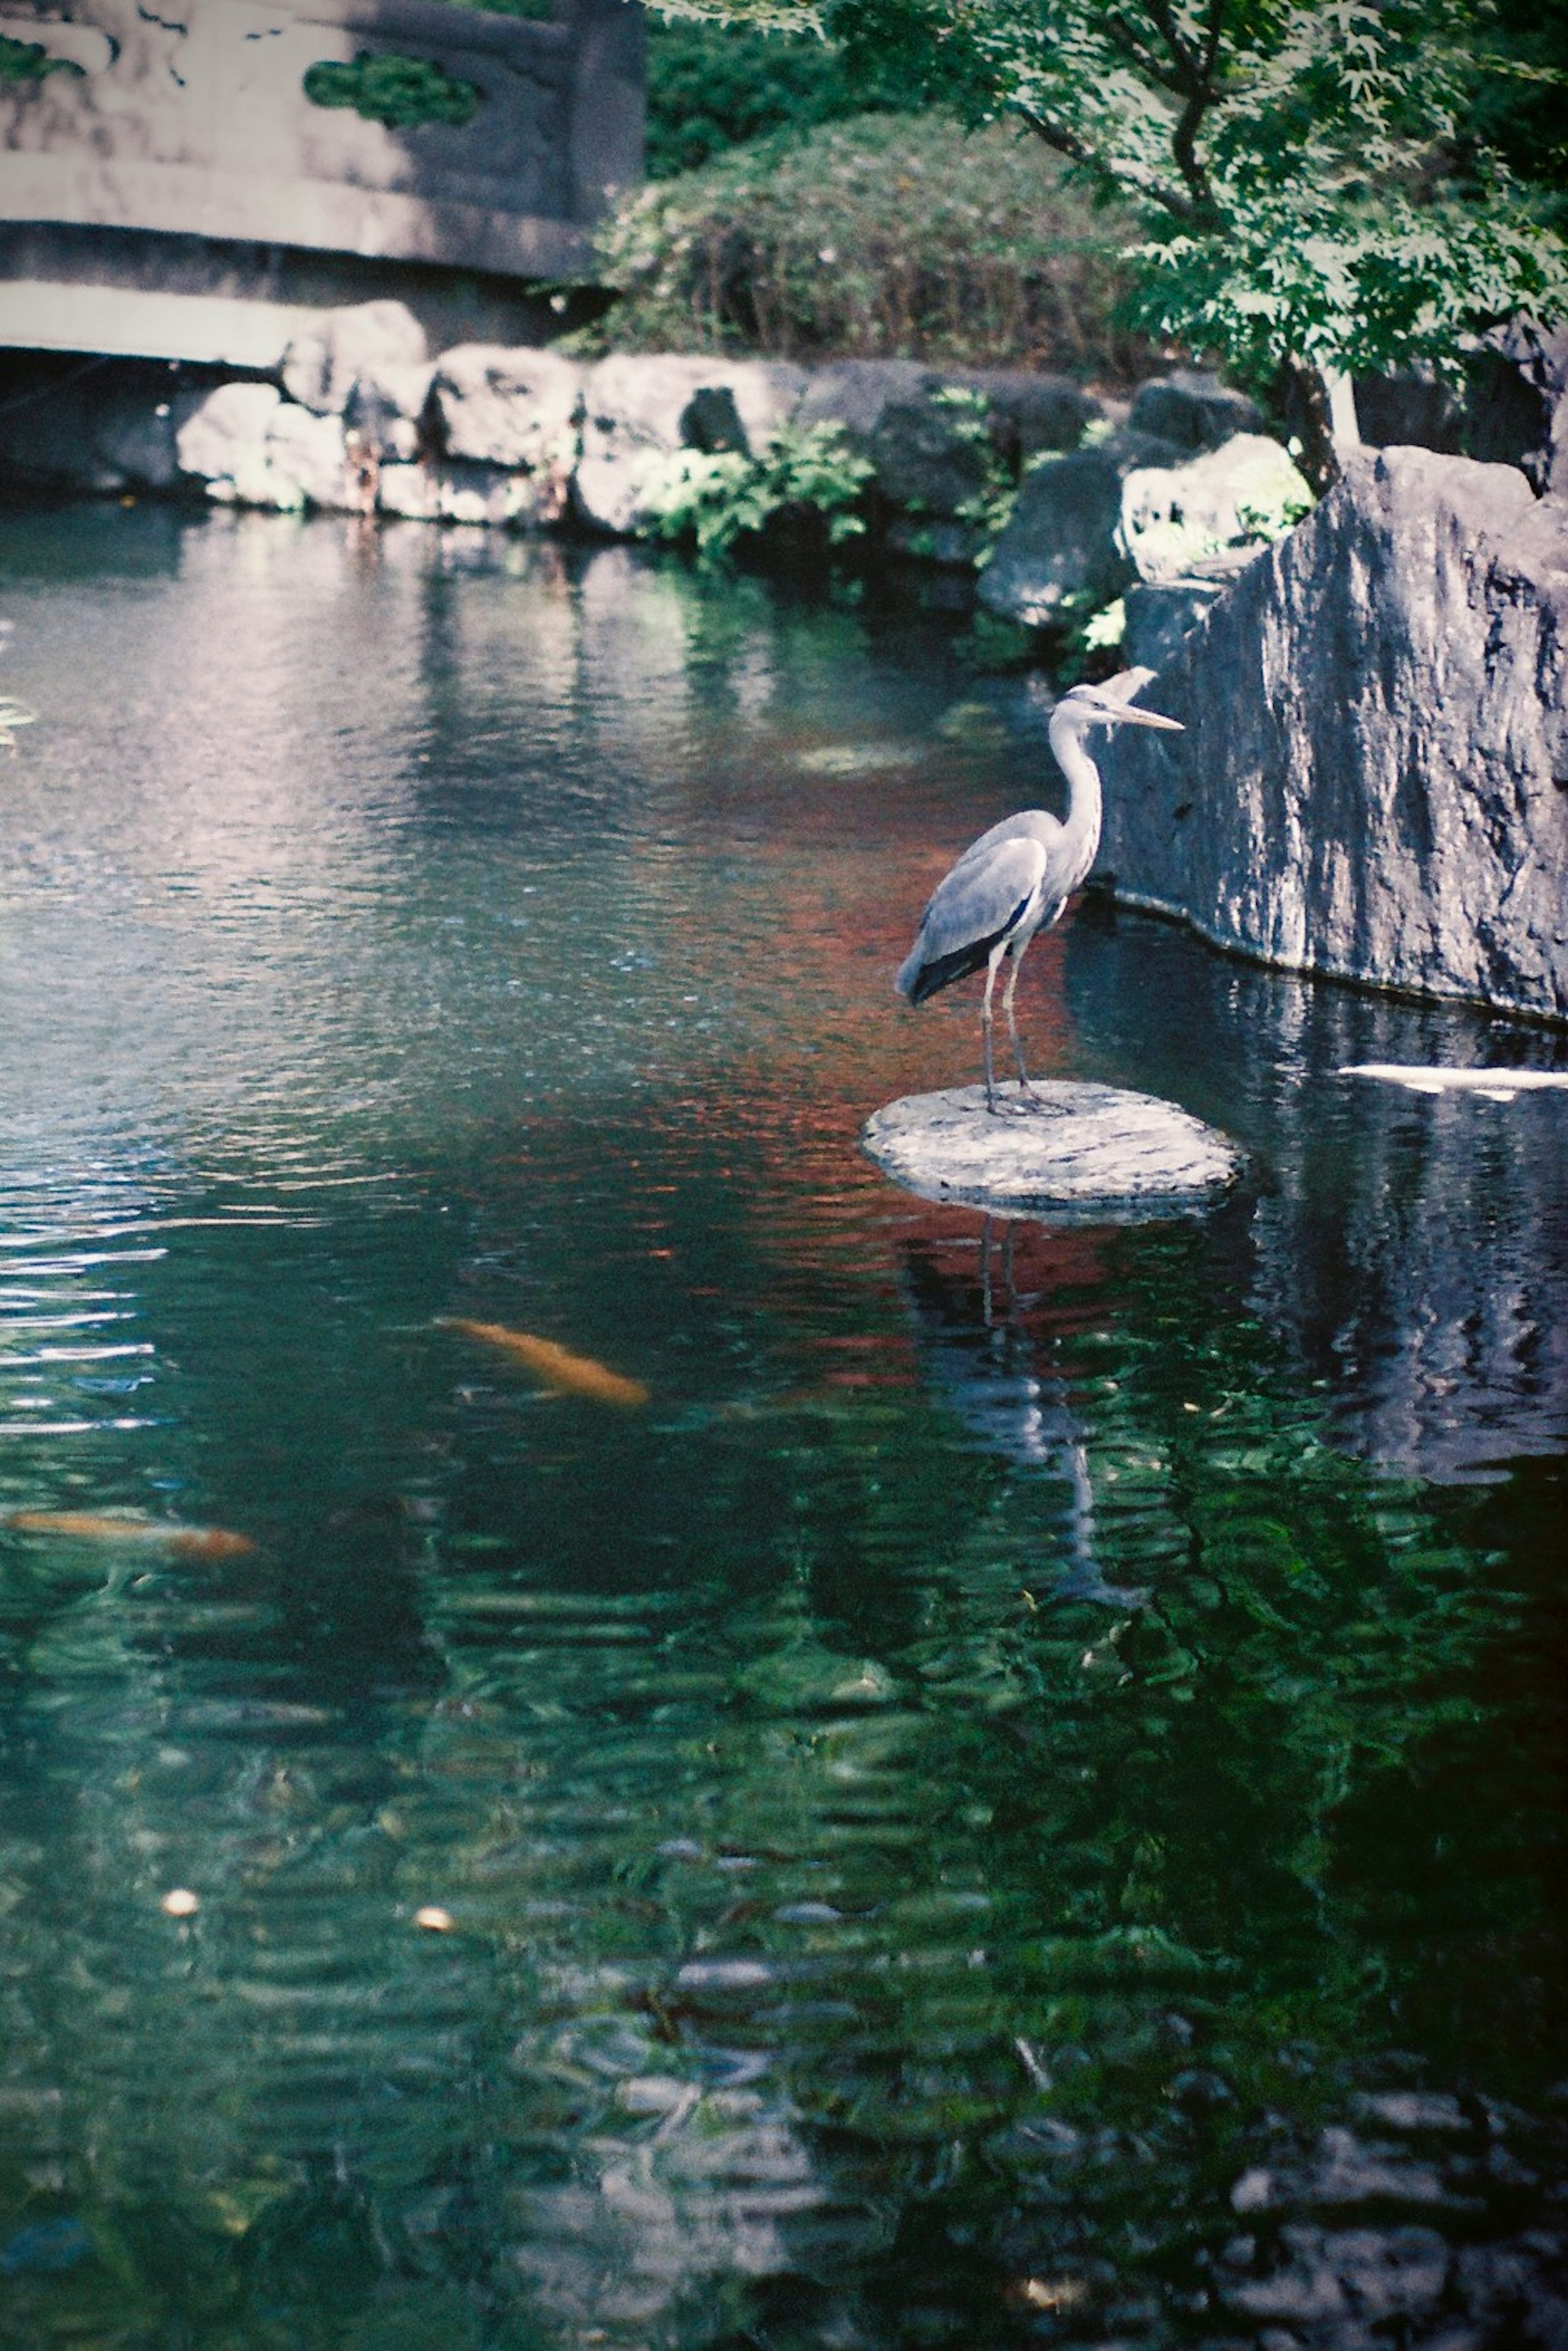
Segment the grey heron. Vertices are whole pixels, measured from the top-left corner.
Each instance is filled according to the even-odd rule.
[[[965,852],[934,892],[894,985],[913,1006],[984,965],[987,974],[981,1015],[988,1109],[997,1110],[992,1056],[993,992],[1000,963],[1009,961],[1003,1002],[1021,1089],[1029,1084],[1014,1010],[1014,993],[1023,953],[1037,931],[1057,922],[1068,899],[1088,876],[1098,848],[1102,818],[1101,778],[1083,739],[1094,726],[1136,724],[1168,731],[1183,731],[1178,721],[1134,705],[1131,699],[1155,673],[1134,668],[1100,684],[1078,684],[1059,700],[1049,722],[1049,741],[1070,788],[1065,820],[1042,809],[1025,810],[991,827]]]

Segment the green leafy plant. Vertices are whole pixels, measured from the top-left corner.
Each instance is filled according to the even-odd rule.
[[[821,424],[804,428],[785,426],[755,454],[679,451],[649,467],[642,486],[641,535],[694,545],[700,560],[727,558],[738,541],[790,515],[816,517],[830,547],[839,547],[862,533],[866,525],[855,508],[873,467],[851,449],[840,426]]]
[[[971,125],[1010,118],[1027,126],[1082,184],[1130,208],[1142,230],[1129,252],[1139,277],[1138,315],[1150,333],[1221,360],[1260,386],[1286,371],[1306,409],[1309,469],[1320,484],[1333,474],[1329,384],[1337,377],[1424,363],[1457,376],[1470,333],[1521,308],[1552,319],[1568,313],[1568,249],[1532,213],[1502,160],[1477,138],[1483,0],[1134,0],[1110,10],[1091,0],[828,0],[819,13],[802,0],[686,0],[699,11],[823,27],[842,45],[850,73],[891,73]]]
[[[351,65],[325,60],[309,67],[304,77],[304,93],[312,103],[324,108],[352,110],[362,118],[395,130],[438,123],[459,128],[472,120],[484,96],[476,83],[449,76],[438,63],[402,54],[361,51]]]
[[[649,25],[647,50],[647,173],[655,182],[700,167],[736,146],[780,131],[799,137],[821,122],[864,110],[866,99],[852,92],[836,51],[816,37],[768,36],[745,27],[655,20]]]
[[[0,36],[0,84],[38,84],[57,71],[81,78],[84,68],[73,59],[50,54],[42,44],[21,41],[8,36]]]
[[[988,541],[994,540],[1010,517],[1017,499],[1017,482],[1012,469],[998,446],[990,426],[988,403],[982,393],[962,385],[944,387],[934,395],[935,404],[947,412],[956,435],[974,451],[982,477],[979,486],[956,509],[956,518],[983,532]]]
[[[871,115],[760,141],[622,202],[599,235],[602,275],[621,297],[596,331],[598,348],[753,350],[778,356],[904,356],[991,365],[1034,364],[1123,378],[1137,367],[1144,347],[1116,322],[1127,280],[1114,256],[1127,228],[1066,187],[1060,165],[1003,128],[967,136],[949,115]]]

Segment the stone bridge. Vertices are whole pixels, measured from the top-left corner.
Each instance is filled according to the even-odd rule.
[[[541,0],[537,19],[424,0],[62,0],[31,8],[0,0],[0,348],[116,354],[269,369],[313,310],[392,294],[414,311],[436,349],[465,340],[538,340],[544,287],[592,277],[590,229],[612,195],[641,175],[643,25],[632,0]]]

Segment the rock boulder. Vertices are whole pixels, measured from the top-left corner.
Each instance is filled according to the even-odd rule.
[[[291,400],[320,414],[340,414],[357,379],[384,367],[420,366],[429,358],[424,330],[405,306],[392,298],[329,309],[287,347],[282,366],[283,387]]]
[[[573,462],[585,370],[549,348],[509,348],[478,344],[460,346],[444,354],[434,372],[430,393],[431,418],[444,453],[456,460],[538,470]]]
[[[988,1110],[984,1087],[974,1085],[900,1099],[873,1114],[862,1131],[862,1147],[885,1172],[924,1197],[1014,1210],[1048,1210],[1057,1220],[1123,1221],[1192,1211],[1220,1197],[1241,1172],[1240,1155],[1230,1142],[1185,1111],[1153,1097],[1096,1083],[1041,1079],[1026,1092],[1009,1082],[998,1087],[997,1111]]]
[[[208,496],[217,502],[290,510],[310,506],[339,509],[354,504],[342,419],[283,401],[274,385],[231,381],[199,401],[180,426],[176,437],[180,472],[204,484]]]
[[[1119,520],[1120,537],[1141,580],[1171,580],[1228,551],[1260,547],[1277,534],[1286,517],[1298,519],[1313,503],[1310,488],[1285,449],[1266,434],[1239,434],[1178,465],[1163,464],[1134,469],[1124,476]]]
[[[1206,371],[1179,370],[1141,384],[1134,397],[1129,420],[1130,428],[1193,451],[1218,449],[1237,434],[1253,435],[1263,432],[1263,420],[1256,403],[1247,395],[1224,385],[1218,377]]]
[[[1472,364],[1468,407],[1467,446],[1477,458],[1519,465],[1539,493],[1568,494],[1568,325],[1551,329],[1522,317],[1492,330],[1485,337]]]
[[[584,381],[580,456],[572,483],[572,500],[580,517],[596,528],[619,536],[635,529],[649,474],[680,449],[735,445],[737,431],[745,454],[763,443],[793,415],[806,381],[804,371],[788,363],[697,357],[632,354],[611,357],[591,370]]]
[[[1275,964],[1561,1019],[1568,1013],[1568,498],[1536,500],[1518,470],[1405,448],[1353,455],[1343,480],[1310,517],[1249,567],[1184,642],[1160,677],[1160,706],[1186,726],[1180,739],[1118,733],[1105,751],[1106,820],[1102,859],[1126,900],[1183,914],[1207,936]]]
[[[359,446],[380,462],[408,462],[423,452],[424,420],[434,370],[429,362],[410,365],[379,364],[363,371],[351,385],[342,412],[345,430],[357,435]]]
[[[1036,629],[1061,623],[1076,609],[1103,605],[1116,598],[1138,575],[1121,533],[1124,486],[1130,475],[1181,461],[1173,444],[1128,432],[1040,464],[1024,475],[1014,513],[998,540],[978,588],[979,601],[999,616]]]

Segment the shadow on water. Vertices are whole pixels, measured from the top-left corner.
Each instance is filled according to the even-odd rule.
[[[1337,1077],[1342,1061],[1493,1052],[1560,1061],[1558,1040],[1319,989],[1221,961],[1174,929],[1082,914],[1030,955],[1027,1026],[1040,1067],[1155,1087],[1230,1130],[1252,1154],[1250,1188],[1206,1221],[1061,1231],[934,1207],[894,1191],[855,1148],[870,1108],[973,1068],[973,1004],[898,1010],[889,979],[930,881],[1045,756],[1024,687],[966,674],[946,625],[696,581],[630,555],[257,518],[166,527],[131,514],[78,525],[0,519],[6,688],[40,713],[5,780],[0,926],[0,2289],[7,2343],[289,2346],[1267,2342],[1295,2296],[1430,2336],[1451,2313],[1523,2342],[1561,2159],[1545,2086],[1561,2078],[1562,1102],[1409,1102]],[[495,1325],[605,1371],[553,1392]],[[168,1523],[242,1533],[250,1551],[160,1548]]]

